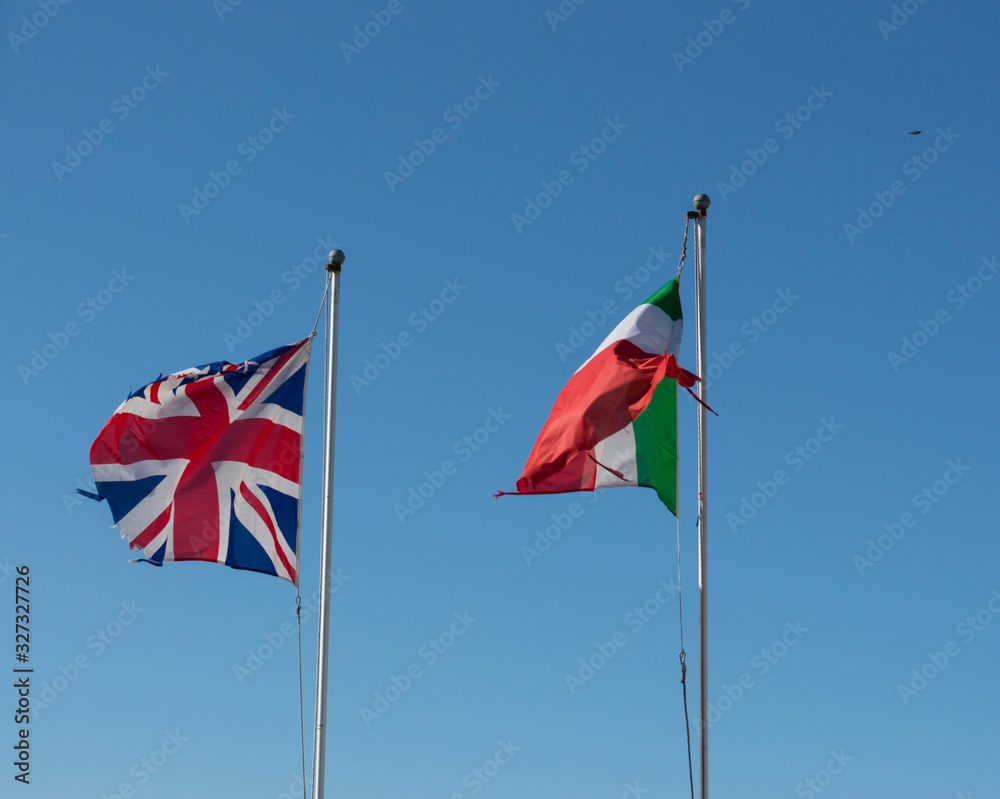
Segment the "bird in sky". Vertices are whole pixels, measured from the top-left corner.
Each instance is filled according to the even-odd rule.
[[[918,135],[922,132],[918,130],[908,131],[908,135]]]

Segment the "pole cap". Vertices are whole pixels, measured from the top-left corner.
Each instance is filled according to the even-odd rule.
[[[339,272],[341,267],[347,258],[345,254],[342,250],[336,249],[329,252],[327,270],[333,272]]]
[[[708,195],[702,193],[696,195],[693,199],[693,205],[695,209],[701,212],[705,212],[709,208],[711,201]]]

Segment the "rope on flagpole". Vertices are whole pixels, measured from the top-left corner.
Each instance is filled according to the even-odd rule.
[[[296,581],[296,609],[297,631],[298,655],[299,694],[300,702],[300,731],[301,745],[303,776],[303,795],[305,798],[305,755],[304,732],[304,712],[303,689],[302,662],[301,609],[301,598],[299,590],[298,581]]]
[[[681,670],[681,680],[686,730],[691,796],[694,799],[694,790],[690,727],[686,685],[686,652],[684,647],[683,630],[683,616],[681,570],[681,526],[678,507],[675,516],[677,523],[677,558],[678,580],[678,598],[680,641],[681,647],[679,655]],[[682,273],[685,263],[690,220],[690,214],[686,218],[682,251],[678,265],[678,279]]]
[[[678,265],[678,278],[679,278],[683,270],[685,264],[687,245],[690,221],[690,217],[687,217],[685,227],[684,238],[683,240],[682,251]]]
[[[318,311],[314,326],[309,337],[315,336],[320,318],[325,307],[328,293],[329,293],[332,275],[328,274],[328,278],[326,282],[326,285],[320,307]]]
[[[680,620],[680,637],[681,649],[679,655],[681,670],[681,680],[686,730],[688,758],[689,764],[689,775],[692,799],[694,799],[694,791],[692,758],[690,728],[686,686],[686,654],[683,639],[683,622],[681,572],[681,528],[679,516],[677,514],[677,543],[678,565],[678,604]]]

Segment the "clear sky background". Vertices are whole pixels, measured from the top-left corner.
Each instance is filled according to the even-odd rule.
[[[676,579],[675,522],[647,489],[492,501],[497,488],[511,491],[560,387],[621,316],[674,274],[692,195],[708,192],[710,404],[710,612],[711,784],[713,796],[997,796],[1000,633],[997,525],[996,320],[999,306],[997,5],[981,2],[704,3],[394,3],[14,2],[0,11],[3,187],[0,202],[5,409],[2,544],[3,663],[13,668],[14,566],[30,565],[34,697],[31,787],[13,784],[14,688],[0,693],[3,795],[279,798],[301,775],[297,683],[291,584],[210,564],[132,565],[105,506],[72,499],[89,477],[88,446],[127,392],[166,372],[221,359],[241,361],[308,334],[324,287],[311,255],[344,248],[333,562],[344,580],[332,599],[327,795],[405,799],[684,797],[688,780],[679,670],[678,598],[657,587]],[[693,731],[698,692],[695,411],[680,400],[683,605]],[[307,404],[302,566],[307,609],[318,583],[323,360],[314,356]],[[456,469],[411,516],[396,508],[448,459]],[[311,737],[316,615],[303,625],[308,749]],[[689,323],[680,361],[694,368],[694,284],[688,268],[681,288]],[[627,642],[580,686],[581,667],[617,636]],[[505,421],[473,451],[461,443],[494,414]],[[568,528],[537,557],[525,550],[561,518]],[[387,706],[376,703],[410,668],[420,675]],[[658,612],[640,624],[632,611],[647,601]]]

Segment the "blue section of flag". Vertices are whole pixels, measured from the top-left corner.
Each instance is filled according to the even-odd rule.
[[[297,500],[268,486],[260,486],[261,491],[267,497],[279,526],[279,531],[290,548],[297,551],[298,514],[299,510]]]
[[[152,493],[157,486],[163,481],[165,475],[156,475],[129,481],[95,482],[99,495],[107,500],[112,511],[113,519],[116,524]]]
[[[306,367],[304,366],[283,383],[275,388],[273,392],[263,400],[264,404],[269,403],[278,405],[286,410],[299,415],[303,414],[305,388],[306,378]]]
[[[230,491],[230,522],[228,534],[228,547],[225,563],[234,568],[260,572],[268,574],[278,575],[273,562],[268,554],[253,535],[237,518],[235,492]]]
[[[148,560],[158,565],[162,565],[166,549],[166,541],[164,544],[150,556],[149,555]]]
[[[233,390],[234,394],[239,394],[243,388],[254,376],[258,367],[254,364],[240,369],[237,371],[226,373],[223,378],[227,385]]]

